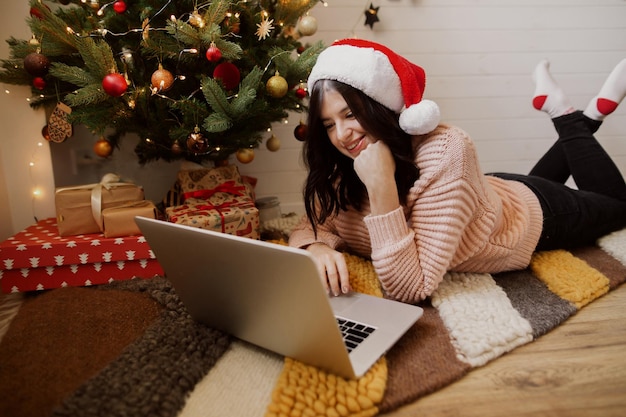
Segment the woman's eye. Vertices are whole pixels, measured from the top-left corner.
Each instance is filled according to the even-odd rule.
[[[335,125],[333,124],[324,124],[324,128],[327,130],[329,130]]]

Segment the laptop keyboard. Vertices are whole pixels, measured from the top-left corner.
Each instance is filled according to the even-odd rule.
[[[349,353],[371,334],[375,331],[375,328],[367,325],[350,320],[340,317],[336,317],[339,327],[343,337],[344,343]]]

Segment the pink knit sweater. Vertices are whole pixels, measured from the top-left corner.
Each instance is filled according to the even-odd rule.
[[[291,233],[289,244],[296,247],[305,247],[315,242],[322,242],[335,249],[348,251],[371,259],[387,297],[413,304],[427,297],[435,290],[447,271],[491,273],[526,268],[542,231],[542,210],[535,194],[522,183],[486,176],[481,172],[476,151],[468,135],[459,128],[441,125],[425,137],[419,137],[416,165],[420,168],[420,177],[411,189],[405,206],[383,215],[371,216],[368,204],[359,212],[353,209],[342,211],[319,227],[317,240],[306,218]]]

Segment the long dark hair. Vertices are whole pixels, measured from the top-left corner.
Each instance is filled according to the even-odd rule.
[[[323,224],[329,217],[351,206],[359,211],[368,197],[366,189],[353,168],[353,160],[339,152],[331,142],[321,119],[321,110],[324,93],[324,88],[330,88],[340,93],[357,120],[370,135],[386,144],[392,153],[396,165],[395,178],[401,203],[405,200],[410,188],[419,177],[419,170],[415,163],[415,153],[411,136],[399,127],[399,115],[370,98],[361,91],[341,82],[329,80],[319,80],[313,87],[310,96],[308,119],[308,127],[303,154],[308,170],[308,175],[303,193],[306,213],[315,233],[317,224]]]

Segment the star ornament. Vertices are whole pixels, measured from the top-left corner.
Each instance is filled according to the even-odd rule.
[[[262,19],[261,23],[257,24],[257,28],[258,28],[255,34],[258,36],[259,41],[263,40],[267,37],[268,37],[270,33],[274,28],[273,24],[274,20],[273,19],[267,20],[269,19],[265,18],[263,19]]]
[[[378,11],[380,7],[374,7],[372,2],[369,7],[369,8],[365,10],[364,15],[365,13],[365,25],[369,26],[371,30],[372,29],[373,29],[374,22],[375,23],[379,21],[378,15]]]

